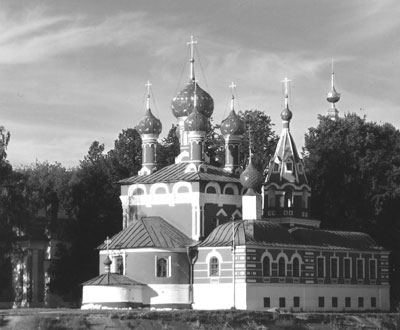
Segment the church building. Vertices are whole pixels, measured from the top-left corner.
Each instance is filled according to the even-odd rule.
[[[320,229],[320,221],[311,219],[309,212],[311,193],[303,163],[290,131],[292,112],[289,108],[288,82],[285,78],[285,104],[281,113],[282,131],[275,153],[268,166],[266,179],[252,164],[251,146],[248,164],[244,170],[240,167],[239,146],[246,127],[235,112],[233,94],[230,113],[220,126],[225,143],[225,164],[221,168],[210,165],[204,150],[206,132],[214,109],[213,98],[199,86],[195,78],[194,61],[194,43],[193,37],[189,43],[191,50],[189,81],[171,102],[171,110],[177,121],[177,134],[180,144],[180,153],[172,165],[159,169],[157,165],[157,141],[162,129],[161,123],[152,113],[150,107],[150,91],[147,97],[147,113],[136,127],[142,138],[142,168],[137,175],[120,181],[123,213],[123,229],[98,247],[100,256],[99,275],[83,284],[82,308],[129,307],[266,310],[276,306],[284,310],[303,311],[389,310],[388,251],[377,245],[371,237],[363,233]],[[334,119],[338,114],[335,104],[340,98],[334,87],[332,74],[332,89],[327,98],[333,105],[329,113]]]

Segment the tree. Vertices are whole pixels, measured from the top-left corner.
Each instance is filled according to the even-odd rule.
[[[263,172],[268,166],[269,162],[275,151],[279,138],[272,129],[273,124],[271,122],[271,118],[262,111],[258,110],[247,110],[243,112],[241,110],[238,114],[239,118],[245,122],[246,126],[246,132],[243,136],[242,143],[240,149],[240,157],[243,169],[245,168],[248,162],[249,152],[249,130],[250,130],[252,154],[253,154],[252,160],[257,169]]]
[[[389,124],[378,125],[354,114],[349,114],[334,121],[321,115],[319,125],[315,128],[310,128],[305,138],[305,156],[306,168],[312,191],[312,212],[314,216],[322,220],[322,225],[327,228],[362,231],[368,233],[379,243],[392,251],[392,278],[400,279],[400,223],[398,215],[400,211],[400,131]],[[392,281],[392,298],[400,300],[400,280]]]
[[[158,165],[158,169],[162,168],[169,165],[174,164],[175,161],[175,157],[179,155],[180,150],[180,146],[178,136],[177,138],[176,132],[177,126],[173,124],[168,133],[167,137],[163,138],[160,145],[158,145],[158,155],[157,159]]]

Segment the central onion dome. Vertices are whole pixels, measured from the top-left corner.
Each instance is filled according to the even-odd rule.
[[[223,120],[220,126],[220,130],[223,136],[224,135],[242,135],[245,131],[245,129],[243,121],[239,118],[234,110],[231,110],[231,111],[227,118]]]
[[[196,88],[197,101],[196,101],[199,112],[208,118],[212,115],[214,107],[214,102],[211,96],[205,91],[195,82],[191,79],[187,84],[184,89],[179,92],[176,97],[174,97],[171,103],[171,107],[173,115],[177,118],[182,117],[188,116],[192,113],[194,106],[194,92]]]
[[[208,118],[198,111],[197,105],[193,111],[187,118],[184,123],[185,132],[186,131],[203,131],[203,132],[207,131],[208,127]]]
[[[292,118],[292,113],[287,105],[281,113],[281,119],[284,121],[290,121]]]
[[[244,170],[240,176],[240,181],[243,187],[247,189],[251,189],[255,190],[262,184],[263,180],[262,174],[256,169],[252,163],[251,158],[250,161],[248,165],[245,170]]]
[[[147,134],[153,134],[158,136],[161,133],[162,129],[162,125],[160,120],[153,115],[150,109],[148,109],[143,119],[137,124],[136,128],[140,135]]]

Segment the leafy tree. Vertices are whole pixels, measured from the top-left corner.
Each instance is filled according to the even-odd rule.
[[[315,128],[310,128],[305,138],[305,156],[306,168],[312,191],[312,212],[314,216],[323,220],[322,225],[328,228],[363,231],[368,233],[379,243],[392,251],[392,278],[400,279],[400,223],[398,215],[400,211],[400,132],[389,124],[378,125],[354,114],[349,114],[344,117],[333,121],[326,117],[320,117],[319,125]],[[400,280],[392,281],[392,298],[400,300]]]
[[[246,132],[243,136],[242,143],[240,149],[240,157],[243,169],[245,168],[248,162],[249,152],[249,129],[250,131],[252,155],[253,153],[252,161],[258,170],[263,171],[268,167],[269,162],[275,151],[277,142],[278,142],[279,138],[272,129],[273,124],[271,122],[271,118],[262,111],[258,110],[247,110],[243,112],[241,110],[238,114],[239,118],[245,122],[246,126]]]
[[[174,164],[175,160],[175,157],[179,155],[180,149],[179,140],[176,134],[177,125],[172,125],[168,133],[167,137],[163,138],[161,143],[158,147],[158,155],[157,160],[159,169],[169,165]]]

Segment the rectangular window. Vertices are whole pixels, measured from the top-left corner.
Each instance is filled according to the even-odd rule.
[[[369,264],[369,275],[370,279],[376,279],[376,260],[374,259],[370,259]]]
[[[317,257],[317,277],[319,278],[323,278],[325,276],[324,269],[324,258],[322,257]]]
[[[338,298],[336,297],[332,297],[332,306],[333,308],[337,308],[338,306]]]
[[[376,297],[371,297],[371,308],[376,308]]]
[[[357,259],[357,278],[359,279],[363,279],[364,277],[364,260],[362,259]]]
[[[351,259],[349,258],[344,258],[344,277],[347,278],[351,278]]]
[[[363,308],[364,306],[364,298],[363,297],[359,297],[358,300],[358,306],[359,308]]]
[[[351,297],[346,297],[345,300],[345,306],[346,308],[350,308],[351,306]]]
[[[264,299],[264,307],[270,307],[270,297],[264,297],[263,301]]]
[[[322,308],[325,307],[325,302],[324,297],[318,297],[318,307]]]
[[[120,256],[114,256],[112,262],[111,267],[112,265],[112,272],[120,275],[124,275],[124,267],[123,256],[119,255]]]
[[[293,298],[293,305],[296,309],[296,307],[300,307],[300,297],[296,296]]]
[[[279,300],[279,307],[282,308],[286,307],[286,301],[284,297],[280,297]]]
[[[338,258],[331,258],[331,278],[337,278],[338,276]]]

